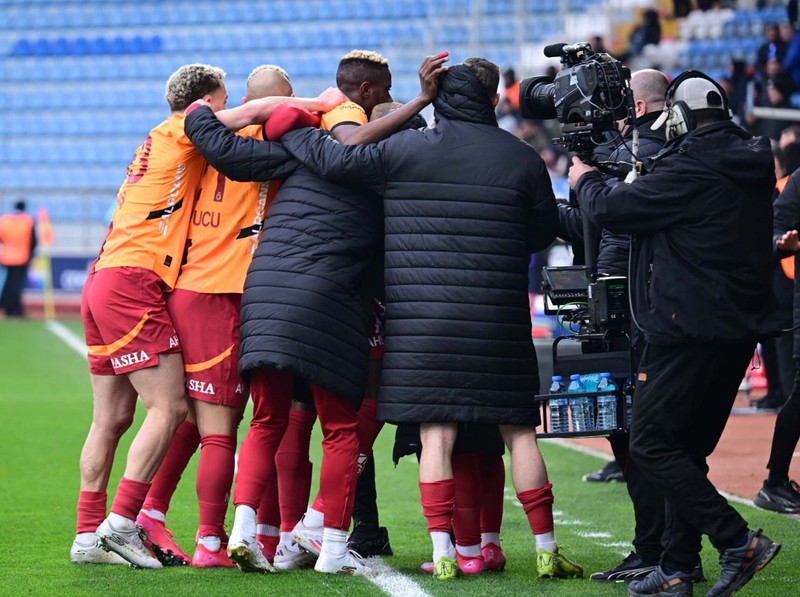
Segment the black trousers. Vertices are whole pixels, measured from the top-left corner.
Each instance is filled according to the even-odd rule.
[[[800,360],[795,360],[795,374],[794,383],[788,399],[777,416],[769,460],[767,467],[772,475],[777,477],[788,478],[790,465],[794,451],[800,437]]]
[[[634,509],[635,525],[633,544],[636,553],[648,562],[656,562],[660,559],[663,549],[662,538],[665,528],[665,500],[659,491],[647,480],[638,464],[630,457],[628,433],[619,433],[608,436],[616,461],[622,468],[626,483],[626,487]]]
[[[721,549],[743,537],[748,529],[747,523],[718,492],[708,478],[707,458],[714,450],[724,429],[741,381],[756,345],[755,341],[746,340],[677,346],[648,345],[641,360],[634,400],[630,450],[632,459],[640,468],[643,475],[666,500],[666,533],[662,562],[667,568],[688,571],[696,565],[701,547],[701,534],[707,534],[715,548]]]
[[[16,316],[20,317],[24,316],[21,298],[27,279],[28,264],[16,266],[6,266],[7,274],[6,279],[0,294],[0,308],[2,308],[7,316]]]

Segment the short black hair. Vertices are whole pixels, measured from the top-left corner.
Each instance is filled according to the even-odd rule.
[[[463,64],[476,76],[488,98],[493,100],[497,92],[500,78],[499,67],[492,62],[484,58],[478,57],[473,57],[465,60]]]
[[[20,211],[25,211],[27,206],[26,205],[26,201],[23,199],[18,199],[14,204],[14,209]]]
[[[720,109],[710,109],[706,109],[692,110],[692,114],[694,115],[695,121],[697,127],[718,122],[730,120],[728,113],[724,110]]]
[[[390,75],[388,61],[382,56],[376,52],[360,50],[353,50],[341,58],[336,75],[336,83],[338,88],[344,92],[358,88],[364,82],[375,83]]]

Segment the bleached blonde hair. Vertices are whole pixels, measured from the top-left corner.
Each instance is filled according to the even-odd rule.
[[[189,64],[181,67],[170,76],[166,85],[166,99],[172,111],[183,111],[193,102],[218,89],[226,75],[225,71],[218,67],[205,64]]]
[[[344,55],[340,60],[336,75],[337,87],[347,94],[349,90],[357,89],[364,82],[374,83],[384,77],[389,75],[389,65],[388,60],[377,52],[355,49]]]

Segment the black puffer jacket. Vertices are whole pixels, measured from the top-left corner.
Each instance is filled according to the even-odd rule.
[[[358,405],[363,397],[369,350],[367,325],[373,290],[365,276],[371,261],[380,256],[383,235],[381,199],[373,194],[345,188],[322,179],[296,162],[279,144],[241,138],[227,131],[208,108],[193,111],[186,119],[185,129],[192,141],[215,168],[233,180],[273,180],[287,175],[268,212],[261,240],[247,274],[242,302],[240,371],[245,377],[256,368],[287,369]]]
[[[778,329],[772,314],[775,305],[772,290],[772,193],[775,183],[773,157],[768,139],[753,137],[729,121],[704,126],[669,143],[650,163],[648,175],[610,189],[597,172],[583,174],[575,188],[581,207],[597,224],[614,232],[633,233],[631,280],[633,291],[632,311],[648,343],[669,345],[750,338],[757,339]]]
[[[554,238],[557,222],[555,202],[547,170],[535,150],[497,126],[491,105],[468,67],[460,65],[451,68],[440,79],[440,93],[435,103],[437,127],[424,131],[404,131],[378,144],[347,147],[328,140],[319,132],[309,129],[288,134],[282,142],[297,157],[329,179],[370,187],[384,196],[386,243],[386,341],[378,417],[391,423],[462,421],[535,425],[540,417],[533,397],[539,390],[538,364],[532,343],[527,289],[529,254],[548,246]]]
[[[795,170],[780,195],[774,203],[774,230],[775,240],[779,239],[787,231],[800,229],[800,170]],[[796,254],[795,259],[795,271],[794,288],[793,327],[800,325],[800,278],[798,274],[800,270],[800,254]],[[794,342],[793,355],[796,359],[800,358],[800,327],[794,331]],[[781,270],[777,275],[784,276]]]

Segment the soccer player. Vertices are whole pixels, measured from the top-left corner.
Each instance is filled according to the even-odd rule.
[[[263,221],[280,183],[276,180],[258,183],[230,181],[208,165],[201,183],[199,196],[193,208],[184,262],[174,290],[167,299],[167,306],[182,343],[189,408],[187,419],[179,426],[136,521],[144,533],[144,542],[164,565],[189,564],[198,567],[233,567],[221,545],[226,541],[224,522],[233,475],[236,433],[248,395],[247,384],[238,376],[239,330],[239,310],[246,271],[259,240]],[[172,493],[199,442],[201,447],[196,486],[200,513],[194,556],[190,559],[177,545],[164,524]],[[263,97],[293,96],[292,87],[287,73],[276,65],[262,65],[253,70],[247,81],[247,94],[242,103]],[[253,125],[238,131],[241,136],[263,139],[263,125]],[[277,171],[282,177],[295,168],[293,161],[283,172]]]
[[[282,186],[268,215],[265,233],[248,272],[242,306],[242,345],[240,369],[251,377],[251,388],[254,398],[254,417],[241,449],[234,498],[236,513],[227,553],[244,569],[266,571],[256,540],[256,513],[265,483],[274,465],[274,456],[288,423],[293,386],[298,378],[308,380],[324,434],[320,488],[325,503],[323,541],[314,570],[326,573],[353,573],[365,569],[358,555],[346,552],[346,535],[350,522],[357,469],[358,444],[356,407],[363,397],[368,355],[366,319],[360,295],[369,255],[380,245],[379,203],[372,197],[326,183],[300,167]],[[207,109],[198,109],[188,117],[185,130],[212,164],[231,178],[268,178],[270,157],[275,145],[230,136]],[[417,101],[406,105],[413,115],[429,102],[442,58],[424,63],[426,88]],[[393,116],[397,127],[410,118],[400,109],[386,117],[355,131],[390,130]],[[392,80],[385,65],[380,68],[386,98]],[[236,155],[247,156],[237,162]]]
[[[180,342],[167,309],[165,296],[175,285],[184,252],[191,214],[188,203],[194,199],[206,162],[183,133],[185,110],[194,100],[202,100],[216,112],[226,107],[227,93],[223,80],[225,73],[220,68],[195,63],[180,68],[167,80],[166,97],[172,114],[154,129],[137,149],[117,197],[117,207],[99,255],[92,266],[84,288],[81,310],[87,344],[94,403],[93,420],[80,458],[81,482],[78,504],[77,534],[71,549],[71,560],[80,563],[120,563],[120,559],[100,551],[115,552],[134,567],[160,568],[162,564],[145,550],[134,522],[175,430],[187,415]],[[125,471],[106,519],[107,486],[118,441],[131,424],[138,395],[148,412],[130,448]],[[235,129],[267,117],[280,101],[268,97],[223,118],[225,125]],[[303,102],[311,109],[336,105],[316,100]],[[339,101],[338,90],[325,97]]]

